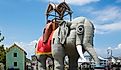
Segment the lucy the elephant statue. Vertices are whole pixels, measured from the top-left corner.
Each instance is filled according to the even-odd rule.
[[[80,17],[76,18],[70,22],[65,21],[61,20],[63,21],[60,21],[59,26],[55,31],[52,38],[52,45],[51,43],[52,49],[52,55],[54,59],[54,70],[64,70],[64,59],[66,54],[69,58],[69,70],[77,70],[78,68],[78,59],[80,54],[80,58],[81,56],[83,60],[83,57],[84,59],[83,54],[82,52],[86,51],[92,56],[95,61],[96,64],[99,64],[99,60],[95,51],[93,47],[93,41],[94,31],[94,27],[92,23],[87,19],[84,17]],[[77,49],[82,49],[80,50]]]

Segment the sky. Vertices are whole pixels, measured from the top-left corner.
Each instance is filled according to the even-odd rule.
[[[45,25],[46,20],[45,17],[45,12],[47,7],[50,1],[51,2],[56,3],[60,3],[64,1],[64,0],[5,0],[0,0],[0,30],[5,37],[5,39],[2,43],[6,46],[4,47],[9,47],[13,44],[15,43],[25,50],[27,53],[27,57],[30,58],[32,54],[33,55],[34,55],[35,49],[35,44],[39,38],[42,34],[43,29]],[[113,56],[117,56],[115,57],[121,56],[121,0],[65,0],[71,8],[73,12],[73,19],[77,17],[82,16],[87,18],[92,21],[95,27],[94,46],[95,49],[98,55],[103,57],[107,57],[107,50],[110,49],[113,51]]]

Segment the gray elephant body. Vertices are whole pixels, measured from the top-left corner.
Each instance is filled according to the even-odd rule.
[[[78,68],[78,62],[79,54],[77,50],[77,45],[82,45],[83,49],[84,50],[86,51],[93,57],[97,64],[99,63],[99,61],[97,57],[96,53],[93,47],[93,41],[94,31],[94,27],[92,23],[87,19],[84,17],[77,17],[79,18],[75,18],[73,21],[69,22],[66,22],[66,28],[64,32],[64,28],[60,28],[58,27],[55,31],[53,35],[52,46],[52,55],[54,59],[54,69],[57,70],[64,70],[64,59],[66,54],[69,58],[69,70],[77,70]],[[63,39],[64,34],[67,35],[67,37],[66,35]],[[59,35],[62,34],[62,36]],[[63,24],[65,24],[64,22]]]
[[[93,47],[93,41],[94,31],[94,27],[92,23],[87,19],[84,17],[77,17],[79,18],[75,18],[73,21],[69,22],[65,21],[60,22],[60,26],[56,29],[53,35],[51,46],[52,47],[52,58],[51,55],[48,56],[47,54],[37,55],[38,61],[39,61],[38,68],[40,70],[46,70],[46,61],[47,57],[50,57],[53,59],[54,57],[54,70],[64,70],[64,61],[66,54],[69,58],[69,70],[78,70],[78,59],[80,54],[78,52],[78,50],[77,52],[79,46],[77,45],[81,45],[82,46],[82,50],[83,52],[86,51],[92,56],[95,61],[96,64],[99,64],[99,60],[98,59],[95,51]]]

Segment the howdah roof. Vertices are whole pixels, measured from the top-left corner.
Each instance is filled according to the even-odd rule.
[[[63,14],[67,12],[69,14],[73,13],[72,12],[69,6],[66,2],[63,2],[59,4],[50,3],[48,6],[46,13],[47,16],[52,14],[49,13],[54,12],[58,12],[56,13],[60,16],[57,17],[63,18],[65,15]],[[66,15],[67,15],[67,14],[66,13]]]

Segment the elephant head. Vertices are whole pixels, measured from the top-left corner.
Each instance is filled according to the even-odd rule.
[[[72,23],[70,27],[70,28],[75,27],[76,29],[76,46],[77,50],[80,55],[80,58],[81,56],[83,60],[83,52],[84,51],[87,51],[90,55],[93,59],[94,59],[96,64],[99,64],[99,60],[94,48],[93,45],[94,30],[94,26],[91,21],[84,17],[79,17],[75,18],[72,22],[71,20]],[[84,50],[82,51],[80,50]]]

